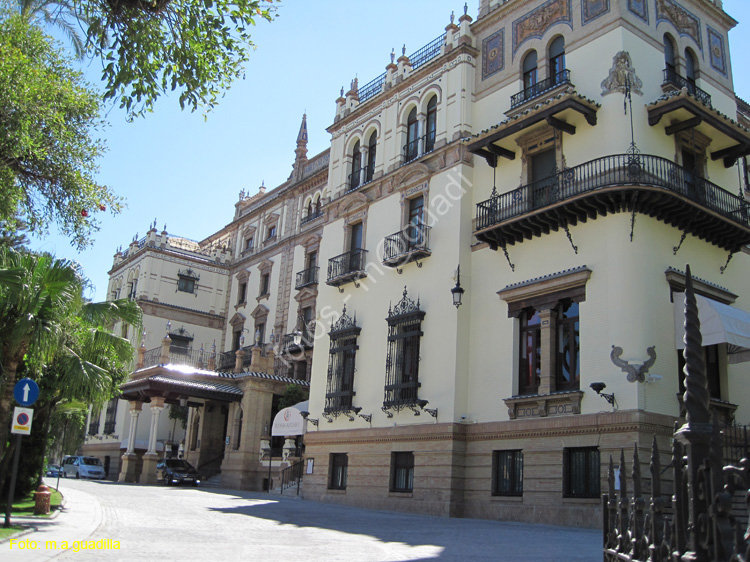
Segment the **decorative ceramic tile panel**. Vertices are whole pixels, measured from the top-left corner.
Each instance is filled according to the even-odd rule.
[[[628,0],[628,8],[630,12],[636,15],[648,24],[649,22],[648,6],[646,0]]]
[[[675,1],[673,0],[656,0],[656,14],[657,22],[664,21],[671,23],[680,35],[691,37],[702,51],[700,20],[694,15]]]
[[[520,45],[527,40],[531,38],[541,38],[547,29],[553,25],[561,22],[566,23],[572,28],[572,17],[571,0],[549,0],[513,22],[513,52],[515,53]]]
[[[503,70],[504,66],[504,28],[483,39],[482,50],[482,78],[483,80],[497,72]]]
[[[582,0],[581,4],[582,14],[582,21],[583,25],[588,23],[604,14],[609,12],[610,7],[609,0]]]
[[[726,61],[724,47],[724,41],[721,34],[707,25],[707,35],[711,66],[720,72],[725,75],[727,70],[726,65]]]

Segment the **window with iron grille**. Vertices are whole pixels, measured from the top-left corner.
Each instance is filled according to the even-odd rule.
[[[348,455],[345,453],[331,453],[329,466],[330,468],[329,489],[340,490],[345,490],[347,483]]]
[[[600,455],[598,447],[582,447],[578,448],[565,448],[563,452],[563,478],[564,482],[563,493],[564,497],[579,498],[598,498],[600,494]]]
[[[414,456],[413,452],[393,452],[391,458],[391,468],[390,491],[395,492],[413,492],[414,468]]]
[[[405,287],[402,300],[393,307],[389,308],[387,320],[389,328],[388,335],[388,350],[386,358],[386,377],[384,401],[383,409],[393,408],[397,411],[407,406],[416,404],[420,385],[418,378],[418,370],[420,358],[421,323],[425,315],[424,311],[420,310],[419,300],[415,302],[408,298]]]
[[[523,496],[523,454],[521,450],[499,450],[493,452],[493,467],[492,494],[499,496]]]
[[[92,411],[92,414],[90,420],[88,431],[88,435],[97,435],[99,431],[99,426],[101,411]]]
[[[119,399],[114,398],[109,401],[106,412],[105,418],[105,422],[103,434],[108,435],[113,434],[115,430],[117,407]]]
[[[324,411],[329,414],[337,414],[350,411],[352,407],[352,400],[355,393],[353,387],[356,353],[358,348],[357,341],[361,328],[356,325],[356,314],[352,317],[348,316],[344,307],[341,317],[333,324],[329,335],[330,341],[326,399]]]

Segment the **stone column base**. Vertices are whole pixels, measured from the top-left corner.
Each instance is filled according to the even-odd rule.
[[[157,484],[157,476],[156,465],[160,459],[158,454],[154,453],[147,453],[143,455],[143,466],[139,483],[146,484]]]
[[[124,453],[121,458],[121,463],[120,472],[118,478],[118,482],[124,482],[135,483],[136,481],[137,455],[133,453]]]

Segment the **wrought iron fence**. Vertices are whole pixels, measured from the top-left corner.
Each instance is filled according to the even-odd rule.
[[[404,145],[403,149],[404,155],[404,159],[405,163],[416,159],[419,155],[419,143],[423,137],[419,137],[410,141]]]
[[[689,94],[709,107],[712,107],[711,95],[696,86],[694,82],[687,79],[678,74],[673,68],[668,68],[663,70],[664,76],[664,84],[671,84],[675,86],[679,89],[686,88]]]
[[[328,281],[354,273],[364,271],[366,262],[367,250],[357,249],[329,259],[328,266]]]
[[[709,562],[750,562],[749,535],[745,527],[748,513],[747,499],[750,493],[750,463],[747,456],[734,465],[724,466],[720,427],[710,416],[707,380],[702,359],[700,325],[689,266],[686,273],[685,310],[686,371],[684,400],[688,420],[673,434],[671,462],[664,470],[670,469],[673,488],[671,503],[661,490],[662,466],[657,442],[654,436],[649,469],[651,485],[651,497],[644,497],[640,463],[636,444],[632,464],[632,496],[628,492],[628,482],[624,450],[620,453],[619,490],[615,488],[615,471],[611,457],[608,474],[608,493],[602,496],[604,556],[605,562],[647,561],[652,562],[694,561]],[[739,495],[743,499],[742,516],[736,517],[732,501]]]
[[[282,470],[281,477],[281,493],[282,495],[284,490],[296,486],[297,488],[297,494],[299,494],[299,489],[303,476],[303,462],[301,460]]]
[[[359,89],[359,102],[363,103],[381,92],[386,76],[385,72]]]
[[[445,33],[443,33],[429,43],[410,55],[409,58],[413,70],[416,70],[434,58],[440,55],[441,49],[445,42]]]
[[[318,283],[318,279],[319,267],[315,266],[301,271],[297,273],[296,277],[295,290],[298,290],[307,286],[313,285]]]
[[[511,97],[510,109],[512,109],[545,93],[562,84],[570,84],[570,70],[566,69],[548,78],[537,82]]]
[[[429,252],[430,245],[429,238],[431,227],[421,223],[419,224],[410,224],[404,229],[385,238],[384,245],[383,261],[388,262],[396,260],[401,257],[407,258],[412,252],[416,251]]]
[[[236,355],[235,351],[227,351],[219,353],[219,357],[216,366],[219,371],[231,370],[234,368],[236,361]]]
[[[144,367],[148,367],[160,364],[159,360],[161,355],[161,347],[145,351],[144,357]]]
[[[566,169],[554,175],[503,194],[495,194],[488,200],[478,203],[475,228],[480,230],[517,216],[605,187],[628,185],[658,187],[683,196],[743,226],[750,226],[750,213],[746,201],[667,159],[658,156],[622,154],[598,158],[575,167]]]

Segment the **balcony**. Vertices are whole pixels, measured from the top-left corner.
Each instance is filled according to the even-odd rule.
[[[571,84],[570,79],[570,70],[566,69],[544,80],[537,82],[511,97],[511,110],[554,89],[558,86],[565,84]]]
[[[383,264],[389,267],[398,268],[410,262],[420,260],[431,255],[429,236],[431,227],[423,224],[413,224],[408,226],[403,230],[386,237],[384,241],[384,245]],[[421,268],[421,263],[417,265]]]
[[[304,327],[301,331],[302,334],[300,346],[294,343],[294,333],[286,334],[281,337],[281,346],[282,352],[287,353],[294,352],[303,349],[311,349],[314,345],[314,337],[315,333],[314,328],[310,329],[308,327]]]
[[[319,267],[315,266],[301,271],[297,273],[295,286],[295,290],[299,290],[305,287],[318,284],[318,277]]]
[[[326,394],[326,400],[324,409],[324,413],[336,416],[343,413],[350,412],[353,407],[353,399],[355,392],[351,390],[344,390],[337,392],[330,392]]]
[[[103,433],[105,435],[110,435],[114,434],[116,425],[116,422],[113,420],[108,420],[106,421],[105,421]]]
[[[355,282],[357,287],[356,281],[367,276],[365,269],[367,254],[367,250],[357,249],[329,259],[328,265],[328,274],[326,284],[337,287],[350,282]]]
[[[618,212],[636,212],[650,216],[694,235],[730,252],[736,252],[750,242],[750,209],[746,201],[666,159],[657,156],[624,154],[599,158],[565,170],[550,177],[503,194],[495,194],[489,199],[477,204],[475,234],[479,241],[488,243],[492,249],[522,242],[577,223]]]
[[[324,214],[322,210],[317,210],[310,214],[309,214],[301,219],[300,224],[304,225],[318,218],[323,216],[323,214]]]
[[[712,108],[711,95],[696,86],[694,81],[691,81],[681,76],[672,68],[667,68],[663,70],[664,75],[664,79],[662,87],[666,87],[673,86],[679,90],[686,88],[688,93],[707,106]]]

